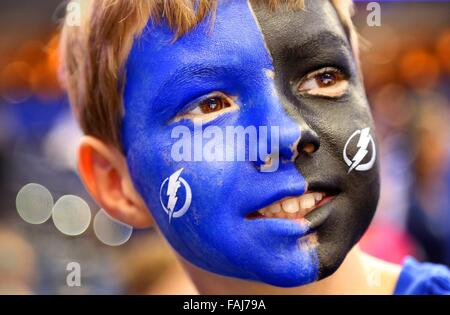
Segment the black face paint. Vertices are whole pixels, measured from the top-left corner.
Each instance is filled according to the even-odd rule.
[[[334,8],[328,0],[311,0],[306,2],[304,11],[294,11],[283,7],[273,12],[257,1],[252,1],[252,7],[262,30],[269,51],[272,57],[275,71],[275,83],[278,94],[288,114],[301,125],[302,133],[300,148],[311,142],[318,150],[310,155],[302,151],[295,161],[297,168],[308,184],[308,190],[325,192],[336,195],[332,201],[309,214],[305,217],[317,231],[318,241],[319,278],[323,278],[334,272],[340,265],[351,248],[355,245],[367,228],[375,212],[379,195],[379,178],[377,162],[366,170],[357,165],[370,165],[370,160],[376,156],[374,141],[370,141],[374,135],[373,123],[365,93],[348,38]],[[326,67],[332,67],[340,70],[348,80],[348,90],[340,97],[314,96],[297,92],[298,83],[307,73]],[[348,165],[342,156],[347,155],[353,165]],[[342,152],[348,141],[347,152]]]

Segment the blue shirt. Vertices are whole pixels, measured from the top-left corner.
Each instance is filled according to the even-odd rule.
[[[409,256],[405,261],[395,288],[394,294],[399,295],[450,295],[450,269],[443,265],[428,263],[420,263]]]

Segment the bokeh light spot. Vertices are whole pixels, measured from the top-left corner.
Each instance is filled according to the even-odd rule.
[[[82,234],[89,226],[91,219],[91,212],[88,204],[80,197],[72,195],[66,195],[57,200],[53,208],[52,219],[57,229],[65,235],[74,236]]]
[[[16,208],[21,218],[28,223],[33,224],[41,224],[45,222],[49,219],[51,215],[54,202],[51,194],[49,190],[45,187],[41,185],[34,183],[30,183],[21,188],[16,197]]]
[[[110,246],[119,246],[127,242],[130,238],[132,234],[133,228],[128,225],[118,221],[109,216],[103,209],[99,209],[101,210],[95,215],[93,224],[94,232],[98,239],[103,243]]]

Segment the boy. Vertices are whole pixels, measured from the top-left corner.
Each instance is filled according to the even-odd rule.
[[[118,220],[139,228],[155,224],[177,253],[200,293],[240,294],[365,293],[369,294],[442,293],[450,290],[450,276],[445,267],[418,264],[410,259],[403,267],[383,262],[362,253],[356,245],[372,219],[378,201],[379,179],[373,124],[359,69],[357,36],[350,19],[352,4],[346,0],[195,1],[191,0],[157,1],[128,1],[94,0],[84,8],[81,27],[65,27],[62,42],[65,78],[70,98],[85,135],[79,150],[79,169],[86,187],[102,207]]]

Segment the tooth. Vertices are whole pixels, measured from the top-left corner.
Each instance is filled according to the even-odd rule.
[[[300,217],[302,217],[306,216],[307,212],[307,210],[304,206],[304,202],[298,198],[298,201],[300,209]]]
[[[275,203],[270,206],[269,205],[269,209],[273,214],[281,212],[281,206],[278,202],[276,203]]]
[[[298,198],[299,203],[302,210],[312,208],[315,204],[315,200],[313,194],[309,193],[310,194],[303,195]]]
[[[314,193],[314,196],[316,203],[320,202],[323,198],[323,194],[321,193]]]
[[[282,202],[282,207],[285,212],[290,213],[295,213],[299,211],[299,205],[296,199],[294,198],[290,198],[283,201]]]

